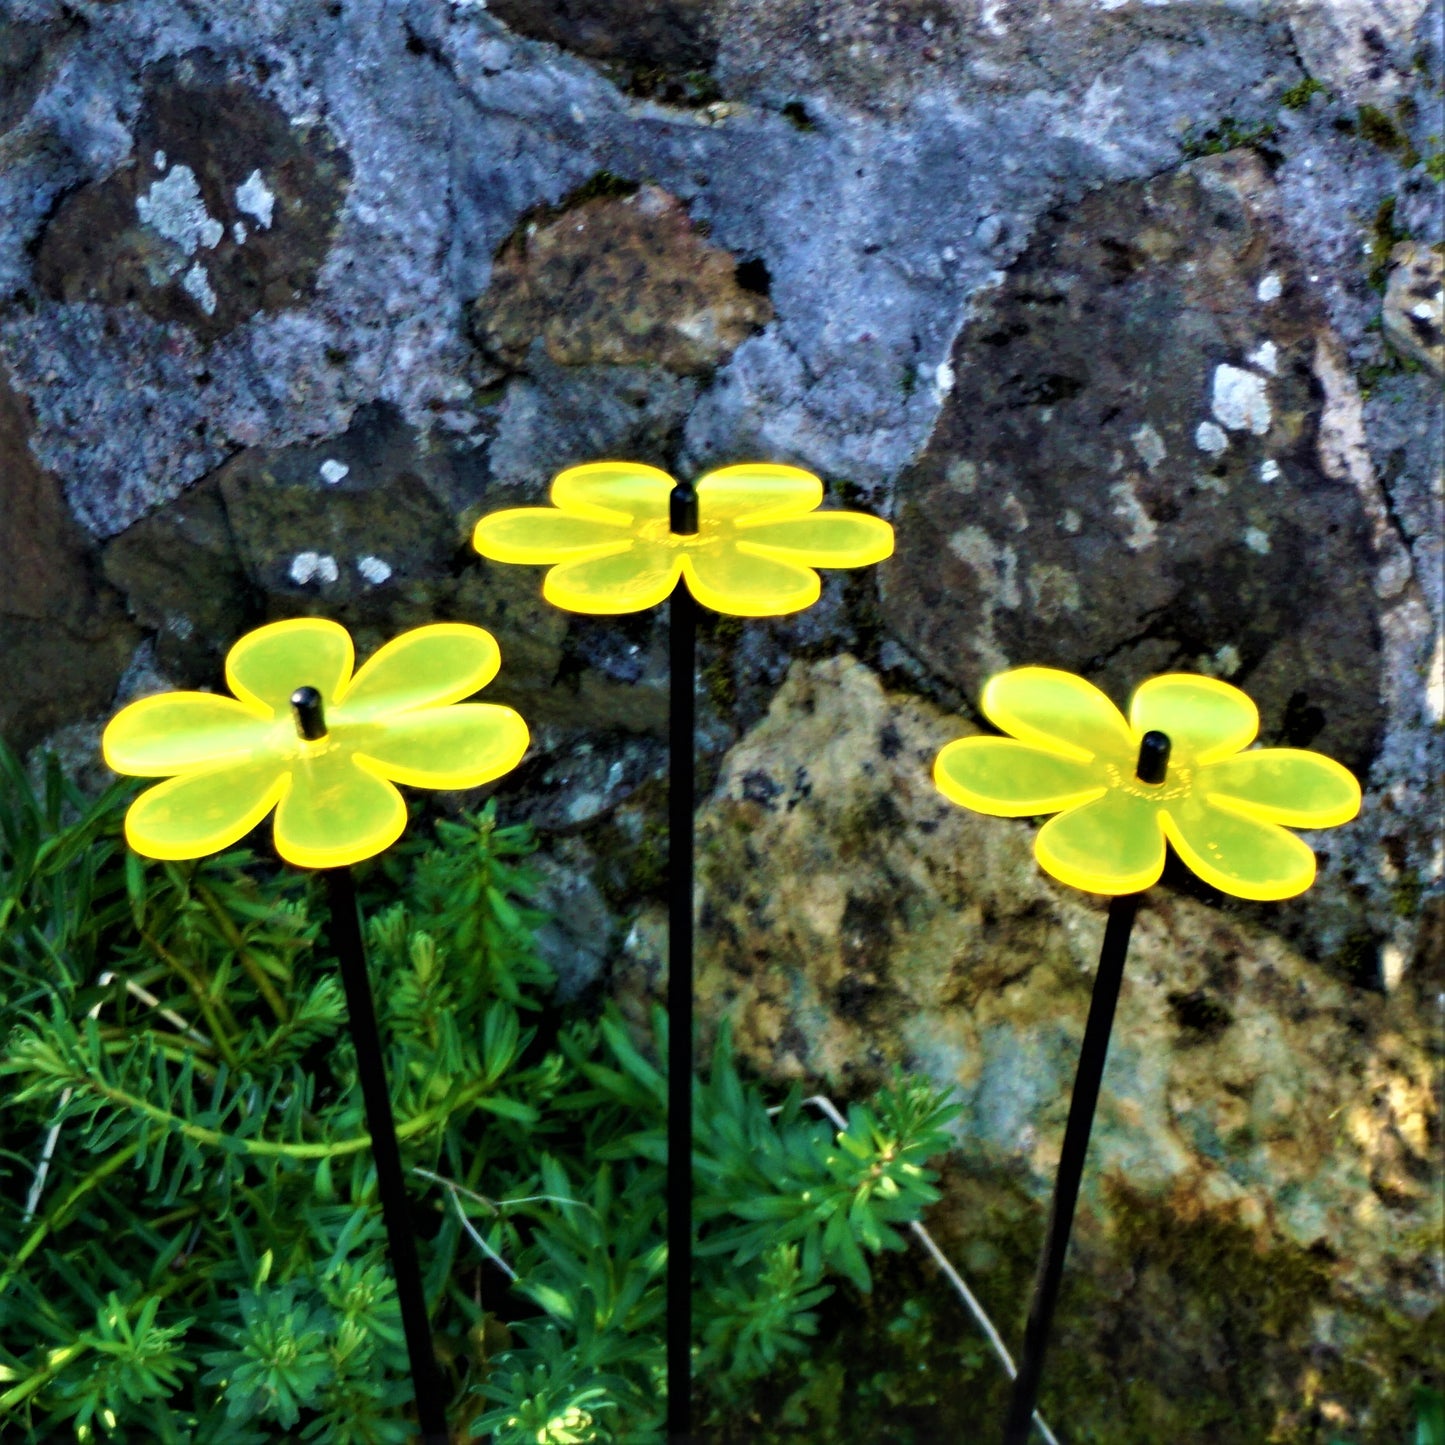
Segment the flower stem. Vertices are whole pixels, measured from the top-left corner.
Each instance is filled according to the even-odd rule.
[[[331,940],[336,952],[347,997],[350,1028],[353,1037],[389,1247],[412,1374],[418,1416],[425,1445],[449,1445],[445,1404],[433,1349],[422,1280],[408,1203],[367,969],[354,882],[349,867],[325,869],[331,917]]]
[[[1114,896],[1110,907],[1082,1045],[1018,1372],[1016,1376],[1004,1436],[1004,1445],[1026,1445],[1035,1411],[1045,1350],[1061,1283],[1064,1264],[1133,924],[1142,892]],[[1142,739],[1135,775],[1146,784],[1159,785],[1166,779],[1171,739],[1161,731],[1148,731]]]
[[[682,1442],[690,1435],[691,1371],[692,1152],[693,881],[696,607],[685,578],[680,578],[670,598],[669,924],[668,1027],[667,1273],[667,1429],[670,1442]]]

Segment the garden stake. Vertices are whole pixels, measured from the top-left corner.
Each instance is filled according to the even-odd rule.
[[[892,552],[892,528],[880,519],[854,512],[816,512],[824,491],[818,478],[797,468],[769,463],[742,464],[708,472],[694,487],[642,463],[603,461],[566,469],[551,484],[552,507],[508,509],[480,519],[473,541],[481,555],[503,563],[552,564],[543,582],[543,596],[559,608],[608,616],[642,610],[670,599],[668,1107],[667,1432],[674,1445],[691,1440],[692,1078],[693,954],[693,841],[696,617],[698,603],[722,613],[760,618],[804,610],[821,595],[816,566],[858,566],[882,560]]]
[[[106,763],[118,773],[168,779],[137,797],[125,816],[126,841],[141,855],[166,859],[197,858],[235,843],[275,809],[274,840],[286,862],[325,873],[331,919],[330,932],[342,978],[424,1445],[448,1445],[445,1399],[432,1347],[423,1285],[382,1056],[351,864],[385,850],[404,830],[408,812],[394,784],[459,789],[494,780],[519,762],[529,741],[525,723],[510,707],[458,703],[496,676],[501,654],[483,629],[453,623],[417,628],[388,642],[353,676],[353,643],[343,627],[324,619],[301,618],[267,625],[242,637],[228,652],[225,677],[234,697],[205,693],[165,693],[138,700],[113,717],[101,740]]]
[[[444,1401],[432,1346],[428,1313],[370,985],[354,879],[349,865],[321,870],[326,880],[332,937],[347,1001],[349,1027],[354,1046],[383,1215],[424,1445],[449,1445]],[[291,695],[299,735],[307,741],[318,742],[327,737],[321,693],[307,684]]]
[[[1127,722],[1104,694],[1080,677],[1053,669],[1029,666],[995,676],[983,689],[982,710],[1008,737],[967,737],[944,746],[934,763],[934,782],[953,802],[1003,818],[1056,814],[1035,838],[1035,857],[1047,873],[1072,886],[1112,897],[1017,1375],[1003,1445],[1023,1445],[1029,1435],[1131,932],[1140,896],[1162,873],[1168,841],[1186,865],[1216,889],[1249,899],[1284,899],[1304,892],[1315,877],[1316,861],[1311,849],[1285,827],[1320,828],[1345,823],[1359,811],[1360,785],[1344,767],[1320,754],[1297,749],[1249,747],[1258,734],[1258,710],[1243,692],[1212,677],[1173,673],[1148,680],[1133,693]]]
[[[692,1302],[691,1297],[692,1229],[692,1023],[694,1006],[692,906],[694,869],[695,672],[696,604],[681,575],[669,598],[670,714],[669,749],[669,964],[667,1006],[669,1022],[667,1152],[667,1287],[666,1291],[668,1408],[667,1429],[673,1441],[682,1442],[690,1436]],[[692,536],[698,533],[698,498],[692,485],[679,481],[669,496],[669,525],[673,535]]]
[[[1132,928],[1142,893],[1117,894],[1111,901],[1077,1069],[1063,1143],[1005,1434],[1005,1445],[1025,1445],[1031,1429],[1045,1353],[1062,1274]],[[1163,785],[1171,743],[1164,733],[1152,730],[1142,738],[1136,772],[1138,779],[1151,786]]]

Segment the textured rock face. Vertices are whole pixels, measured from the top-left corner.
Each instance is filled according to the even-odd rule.
[[[490,0],[488,11],[517,33],[552,42],[585,55],[602,60],[620,59],[683,71],[706,70],[716,56],[716,0],[666,0],[662,3],[641,5],[626,0]]]
[[[251,85],[227,81],[223,68],[201,51],[147,68],[142,77],[143,106],[134,131],[134,159],[105,180],[69,194],[39,238],[33,275],[42,293],[56,300],[135,306],[159,322],[178,321],[204,340],[214,340],[256,313],[294,308],[311,296],[346,189],[349,164],[324,125],[296,126],[276,104],[261,97]]]
[[[774,621],[706,617],[700,636],[699,749],[705,812],[704,1012],[733,1011],[757,1067],[847,1090],[895,1059],[960,1085],[970,1103],[950,1177],[954,1238],[981,1261],[1033,1254],[989,1221],[1035,1213],[1052,1162],[1101,916],[1037,874],[1024,825],[968,817],[933,794],[925,765],[998,666],[1044,661],[1087,673],[1121,700],[1151,671],[1188,667],[1230,678],[1259,700],[1265,738],[1327,749],[1362,773],[1361,819],[1316,837],[1321,879],[1293,904],[1234,906],[1170,871],[1142,914],[1079,1248],[1102,1305],[1075,1327],[1078,1400],[1101,1399],[1100,1431],[1126,1418],[1115,1376],[1160,1381],[1120,1441],[1369,1438],[1417,1367],[1407,1349],[1358,1343],[1378,1311],[1424,1312],[1434,1122],[1420,1030],[1441,987],[1439,789],[1445,703],[1438,324],[1440,0],[1059,0],[672,0],[653,6],[613,0],[257,0],[245,6],[8,0],[0,17],[0,615],[6,740],[89,740],[118,697],[158,686],[217,686],[226,646],[259,621],[315,611],[347,623],[364,652],[401,627],[458,617],[496,632],[504,665],[489,694],[523,710],[536,746],[503,787],[506,812],[539,822],[560,921],[546,941],[572,995],[610,983],[635,1005],[664,959],[666,619],[565,617],[540,601],[540,569],[482,563],[467,540],[483,511],[540,502],[557,470],[604,456],[631,457],[682,475],[758,456],[807,466],[825,479],[828,505],[866,506],[896,522],[899,550],[880,568],[829,576],[813,609]],[[1230,1230],[1274,1270],[1308,1274],[1324,1324],[1296,1299],[1264,1313],[1243,1416],[1228,1299],[1195,1308],[1212,1267],[1134,1260],[1139,1229],[1160,1242]],[[1358,1356],[1370,1362],[1326,1401],[1306,1371]],[[1202,1380],[1213,1412],[1183,1422],[1159,1401]],[[1027,1288],[1028,1261],[982,1281],[1010,1311]]]
[[[140,634],[127,620],[116,594],[94,576],[86,538],[67,513],[55,480],[38,467],[28,448],[30,426],[23,399],[15,394],[0,368],[0,562],[0,652],[8,682],[0,696],[0,733],[12,749],[23,750],[62,724],[106,708]]]
[[[489,289],[475,304],[479,344],[504,364],[516,369],[537,337],[551,360],[562,365],[651,363],[681,374],[709,371],[727,360],[743,340],[773,317],[765,297],[738,285],[739,265],[730,254],[701,240],[680,203],[658,187],[646,187],[624,198],[600,198],[569,208],[548,224],[529,224],[503,248],[493,268]]]
[[[1049,881],[1032,862],[1033,823],[973,815],[942,800],[928,776],[938,747],[974,729],[911,696],[887,692],[869,669],[847,656],[793,667],[763,721],[731,751],[699,822],[699,995],[709,1000],[698,1054],[705,1057],[718,1016],[730,1016],[741,1049],[764,1074],[845,1095],[905,1061],[955,1085],[964,1101],[948,1203],[933,1211],[932,1228],[953,1242],[985,1299],[1004,1269],[1011,1213],[989,1202],[1002,1181],[1042,1202],[1052,1184],[1105,915],[1100,903]],[[1359,1359],[1379,1368],[1362,1323],[1394,1308],[1421,1322],[1440,1304],[1432,1250],[1439,1226],[1439,1102],[1432,986],[1416,983],[1390,998],[1362,996],[1259,929],[1156,886],[1137,919],[1092,1138],[1071,1265],[1099,1284],[1095,1295],[1070,1294],[1060,1355],[1101,1346],[1117,1370],[1152,1381],[1166,1400],[1231,1392],[1227,1377],[1255,1366],[1230,1358],[1230,1331],[1273,1309],[1257,1285],[1208,1286],[1222,1240],[1198,1229],[1211,1220],[1249,1257],[1268,1248],[1282,1271],[1308,1262],[1311,1302],[1302,1319],[1278,1314],[1265,1334],[1286,1342],[1265,1389],[1277,1402],[1260,1419],[1298,1424],[1302,1393],[1334,1398],[1346,1418],[1360,1419],[1361,1392],[1342,1383],[1337,1341],[1355,1338]],[[1073,1423],[1115,1430],[1148,1414],[1106,1370]],[[1142,1208],[1173,1245],[1165,1254],[1197,1277],[1175,1306],[1150,1259],[1158,1244],[1133,1234]],[[642,922],[627,987],[642,987],[662,909]],[[1218,1439],[1235,1439],[1260,1402],[1218,1414]],[[1189,1323],[1138,1331],[1136,1318],[1157,1308],[1180,1308]],[[1022,1295],[1005,1307],[1022,1318]]]
[[[1445,259],[1439,252],[1411,242],[1402,242],[1391,254],[1392,268],[1384,302],[1383,317],[1385,329],[1391,340],[1404,354],[1422,362],[1438,374],[1445,374]]]
[[[1240,155],[1211,159],[1154,181],[1104,188],[1073,210],[1046,219],[1000,286],[984,297],[949,357],[951,387],[928,446],[898,484],[898,564],[881,572],[884,614],[907,646],[972,697],[993,672],[1028,661],[1082,670],[1122,701],[1140,678],[1170,670],[1209,672],[1245,686],[1261,708],[1264,738],[1327,750],[1357,769],[1368,768],[1380,731],[1380,634],[1372,541],[1363,503],[1349,479],[1326,476],[1319,453],[1325,396],[1314,367],[1324,320],[1300,267],[1266,217],[1272,186],[1257,160]]]

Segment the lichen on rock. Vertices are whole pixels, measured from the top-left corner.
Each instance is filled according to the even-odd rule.
[[[208,341],[224,335],[256,312],[299,307],[313,292],[345,195],[351,167],[335,138],[324,125],[294,125],[277,105],[236,80],[203,51],[150,66],[141,78],[143,102],[135,130],[134,159],[104,180],[82,186],[64,200],[38,239],[34,276],[43,293],[57,300],[136,306],[159,321],[180,321]]]
[[[704,239],[679,201],[658,186],[645,186],[625,196],[601,196],[563,207],[558,215],[528,222],[503,246],[493,267],[490,285],[473,308],[473,333],[488,352],[512,368],[521,364],[534,338],[540,337],[551,360],[562,365],[649,363],[683,375],[706,371],[724,362],[744,339],[771,319],[772,309],[766,297],[739,284],[737,259]]]

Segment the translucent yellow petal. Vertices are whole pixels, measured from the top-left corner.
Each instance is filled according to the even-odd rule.
[[[350,676],[354,655],[351,638],[342,626],[325,618],[297,618],[269,624],[244,635],[229,649],[225,669],[228,686],[242,702],[258,704],[289,715],[291,694],[299,687],[312,686],[321,693],[324,704],[329,704]]]
[[[1258,729],[1258,712],[1252,700],[1238,688],[1212,677],[1189,674],[1168,674],[1149,679],[1136,690],[1130,702],[1130,720],[1138,736],[1155,729],[1171,737],[1171,758],[1203,765],[1238,751],[1253,741]]]
[[[852,567],[877,563],[892,554],[894,542],[892,527],[883,519],[857,512],[814,512],[801,517],[757,525],[747,521],[739,521],[738,545],[744,552],[815,567]]]
[[[289,862],[309,869],[345,866],[381,852],[400,836],[408,819],[404,799],[392,784],[359,763],[348,748],[338,744],[298,759],[292,764],[292,785],[276,811],[275,842],[278,853]]]
[[[657,605],[669,595],[682,571],[681,550],[638,542],[623,553],[561,564],[549,570],[543,582],[543,596],[555,606],[583,613],[607,615],[638,611]]]
[[[102,752],[107,765],[117,773],[138,776],[163,776],[213,768],[227,759],[244,761],[265,744],[273,728],[271,711],[261,706],[247,705],[229,697],[197,692],[173,692],[146,697],[128,705],[109,722],[102,736]]]
[[[656,468],[637,462],[608,460],[590,463],[564,470],[553,481],[550,496],[554,505],[578,516],[627,525],[636,521],[668,517],[669,497],[675,484],[672,476]]]
[[[1146,889],[1160,877],[1167,851],[1157,808],[1125,792],[1111,791],[1094,801],[1054,817],[1041,828],[1035,840],[1035,854],[1041,866],[1056,879],[1081,889],[1112,896]]]
[[[733,465],[708,472],[697,483],[700,516],[705,522],[730,520],[760,523],[798,516],[816,508],[823,499],[823,484],[816,476],[800,468],[779,464],[758,462]]]
[[[542,564],[598,555],[624,548],[630,544],[629,519],[624,515],[605,521],[592,516],[582,517],[563,512],[554,507],[507,509],[481,518],[473,532],[473,547],[483,556],[503,563]]]
[[[492,635],[478,627],[460,623],[439,623],[413,629],[387,642],[360,668],[329,715],[340,723],[379,721],[410,709],[448,704],[469,696],[497,676],[501,655]]]
[[[683,565],[689,588],[699,603],[721,613],[754,617],[784,615],[804,609],[816,601],[822,588],[817,573],[808,567],[744,553],[737,545],[722,543],[685,553]]]
[[[1008,817],[1035,816],[1078,806],[1100,796],[1104,791],[1092,765],[1008,738],[967,737],[944,746],[935,760],[934,781],[945,796],[965,807],[991,815]]]
[[[982,710],[999,728],[1019,739],[1066,756],[1085,760],[1096,755],[1133,770],[1138,751],[1123,716],[1105,694],[1082,678],[1068,672],[1044,667],[1022,667],[996,676],[987,683],[982,694]]]
[[[474,787],[499,777],[514,768],[526,751],[529,735],[523,718],[511,708],[489,704],[457,704],[417,711],[347,733],[347,746],[354,748],[358,765],[394,782],[421,787],[452,789]]]
[[[1232,811],[1266,822],[1302,828],[1323,828],[1343,823],[1358,815],[1362,789],[1353,774],[1333,759],[1309,750],[1266,748],[1237,753],[1201,769],[1195,783],[1195,792],[1208,800],[1219,799]]]
[[[286,793],[289,780],[286,764],[274,756],[263,756],[239,765],[202,773],[186,773],[145,791],[131,806],[125,818],[125,838],[136,852],[146,856],[174,860],[200,857],[229,847],[258,824]]]
[[[1276,900],[1294,896],[1308,889],[1316,873],[1316,860],[1310,848],[1299,838],[1278,825],[1235,813],[1227,804],[1210,804],[1194,796],[1182,804],[1170,803],[1164,815],[1164,827],[1181,860],[1209,884],[1232,895],[1257,900]]]

